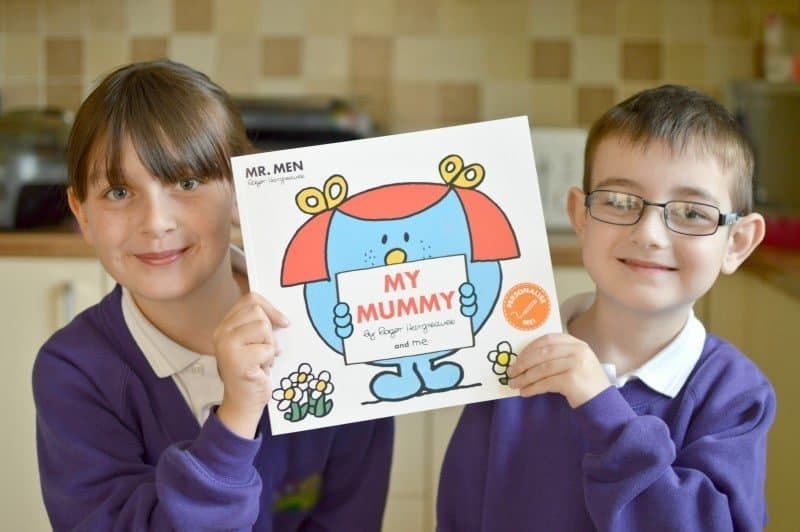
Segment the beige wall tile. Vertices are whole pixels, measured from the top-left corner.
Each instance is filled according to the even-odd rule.
[[[259,9],[259,0],[215,0],[213,12],[214,22],[212,23],[215,31],[220,33],[255,34],[257,30],[259,19],[258,15]]]
[[[617,30],[617,0],[578,0],[578,35],[614,35]]]
[[[487,80],[526,80],[530,74],[530,47],[529,38],[525,35],[512,35],[492,34],[485,38],[487,50]]]
[[[131,61],[146,61],[168,57],[168,39],[163,37],[138,37],[131,40]]]
[[[45,95],[46,105],[52,106],[68,110],[77,110],[83,98],[83,91],[81,83],[73,83],[61,84],[49,83],[46,88]]]
[[[353,35],[364,35],[387,36],[393,34],[394,28],[394,8],[395,4],[394,0],[349,0],[353,7],[351,25]]]
[[[530,8],[528,0],[504,0],[501,2],[478,2],[481,11],[482,27],[481,33],[493,33],[511,35],[527,35],[528,23],[530,15]]]
[[[331,35],[348,35],[351,30],[353,18],[353,11],[354,7],[352,3],[343,1],[335,2],[328,0],[305,0],[306,8],[305,14],[306,18],[304,29],[306,35],[324,36]]]
[[[49,35],[72,36],[80,34],[83,26],[83,18],[81,14],[81,9],[80,0],[45,0],[43,9],[44,15],[44,31]]]
[[[306,85],[304,80],[297,78],[289,78],[271,77],[267,79],[260,78],[257,83],[256,94],[260,96],[273,97],[301,96],[307,93]]]
[[[271,36],[311,34],[307,30],[306,7],[306,2],[297,1],[275,0],[261,0],[258,16],[258,23],[257,30],[259,34]]]
[[[218,36],[218,61],[216,67],[216,81],[231,94],[248,94],[254,92],[259,76],[259,64],[258,60],[261,41],[255,34],[246,35],[229,34]]]
[[[389,80],[353,80],[351,84],[354,96],[363,105],[363,109],[370,115],[377,125],[379,129],[386,130],[390,127],[391,112],[390,107],[392,89]]]
[[[484,78],[486,70],[486,45],[484,40],[478,37],[402,37],[395,40],[394,78],[403,81],[478,81]]]
[[[395,0],[394,21],[396,33],[400,35],[422,35],[434,33],[438,29],[439,17],[439,3],[428,0]]]
[[[723,37],[746,38],[751,37],[750,10],[748,3],[741,0],[712,0],[711,5],[711,34],[715,37]]]
[[[40,2],[27,0],[3,0],[3,15],[0,19],[0,31],[9,32],[33,32],[40,31],[42,22]]]
[[[620,71],[620,43],[616,37],[577,37],[574,43],[573,78],[576,82],[587,83],[613,83],[618,79]]]
[[[664,69],[664,76],[667,81],[674,82],[697,82],[705,79],[707,74],[706,69],[706,60],[707,54],[705,42],[675,42],[673,43],[667,43],[664,47],[665,60]]]
[[[529,115],[532,103],[531,88],[531,82],[503,81],[499,82],[489,82],[482,85],[482,102],[481,119],[488,120],[523,115]]]
[[[177,34],[170,37],[168,44],[168,52],[170,58],[188,65],[205,73],[213,79],[216,79],[217,73],[216,67],[218,60],[218,40],[217,36],[198,34]]]
[[[481,1],[445,0],[439,1],[439,19],[438,30],[441,35],[449,35],[454,34],[459,35],[480,34],[484,33],[484,25]]]
[[[88,31],[115,31],[120,32],[126,30],[127,26],[127,13],[125,0],[83,0],[83,8],[82,15],[85,19]]]
[[[390,79],[393,62],[393,42],[389,37],[364,35],[351,37],[349,49],[350,57],[349,65],[351,76],[356,79]]]
[[[45,42],[45,71],[48,78],[82,76],[84,72],[84,54],[83,43],[79,38],[48,38]]]
[[[577,0],[531,0],[529,15],[529,34],[536,37],[564,37],[574,35],[578,28]]]
[[[85,61],[83,75],[91,79],[96,79],[108,73],[114,68],[130,62],[130,43],[128,39],[121,39],[118,33],[112,32],[93,32],[86,35],[84,39]]]
[[[531,44],[531,53],[532,59],[531,72],[531,76],[536,79],[570,79],[572,72],[572,45],[570,41],[566,39],[536,39]]]
[[[478,121],[480,116],[480,87],[478,83],[471,82],[467,83],[444,83],[440,85],[439,92],[441,115],[443,125],[449,125],[469,123]]]
[[[163,0],[132,0],[127,3],[127,12],[128,30],[131,35],[138,36],[166,36],[171,32],[174,26],[174,2]]]
[[[711,16],[710,4],[708,0],[668,0],[664,6],[664,35],[671,40],[684,40],[693,41],[704,40],[710,32]]]
[[[622,43],[622,78],[626,80],[657,80],[662,77],[661,56],[661,44],[658,42],[643,42],[627,41]]]
[[[309,37],[304,40],[303,71],[304,75],[311,78],[332,79],[347,79],[350,72],[349,40],[343,36],[331,36],[329,37]]]
[[[625,37],[648,38],[656,38],[662,36],[663,26],[663,15],[664,3],[671,0],[619,0],[617,11],[617,21],[619,34]]]
[[[754,47],[753,42],[745,40],[718,40],[710,43],[707,47],[707,80],[716,83],[721,83],[738,79],[751,79],[754,75],[755,68]]]
[[[209,32],[213,30],[214,5],[213,0],[173,0],[174,20],[174,29],[178,32]]]
[[[23,84],[7,84],[2,87],[2,106],[0,110],[4,112],[12,109],[26,107],[41,107],[44,103],[43,93],[39,85],[35,83],[25,83]]]
[[[614,104],[621,102],[631,96],[644,90],[653,88],[658,85],[650,82],[634,81],[623,81],[616,89]]]
[[[3,50],[3,61],[5,78],[35,79],[39,77],[43,71],[44,59],[44,52],[43,41],[39,34],[33,33],[7,33],[5,37],[5,42]]]
[[[577,116],[576,91],[572,83],[561,81],[537,81],[531,83],[529,109],[528,113],[531,127],[570,126],[575,125]]]
[[[578,112],[577,120],[580,125],[588,125],[598,118],[615,103],[615,91],[613,86],[579,86],[577,90]]]
[[[337,97],[344,99],[350,99],[352,95],[350,88],[350,81],[339,79],[321,79],[307,78],[303,80],[304,93],[312,96]]]
[[[441,126],[441,103],[438,82],[398,82],[393,85],[391,104],[392,111],[391,132],[404,132]]]
[[[302,74],[303,44],[303,39],[299,37],[263,37],[261,45],[261,68],[260,73],[265,76],[275,77],[294,76],[299,76]]]

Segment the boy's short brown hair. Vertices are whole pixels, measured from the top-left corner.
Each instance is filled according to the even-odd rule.
[[[239,114],[227,93],[204,74],[182,64],[167,60],[157,60],[126,65],[106,76],[84,101],[78,111],[69,137],[67,153],[68,184],[79,201],[84,201],[91,183],[100,177],[106,177],[113,187],[125,182],[121,169],[122,145],[129,137],[142,163],[149,172],[165,183],[175,183],[188,177],[216,179],[232,179],[230,157],[252,151]]]
[[[677,85],[665,85],[641,91],[611,108],[592,125],[588,135],[584,156],[583,188],[585,193],[591,192],[592,165],[596,150],[601,141],[609,137],[619,137],[643,148],[652,140],[664,141],[676,155],[689,150],[715,157],[723,170],[731,173],[734,178],[731,191],[733,210],[742,215],[750,214],[753,207],[753,193],[754,153],[751,145],[733,116],[719,103],[709,96],[697,90]]]

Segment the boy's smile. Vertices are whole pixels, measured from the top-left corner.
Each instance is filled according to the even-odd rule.
[[[645,147],[632,144],[617,137],[609,137],[600,142],[596,150],[592,168],[592,190],[602,189],[638,195],[650,203],[645,206],[640,219],[632,225],[616,225],[593,218],[582,204],[583,196],[576,202],[574,217],[577,232],[582,242],[584,264],[597,285],[597,301],[611,303],[637,313],[686,312],[712,285],[721,270],[729,245],[730,227],[719,227],[715,234],[700,236],[680,234],[668,228],[665,222],[664,207],[651,204],[678,200],[710,203],[726,213],[731,209],[730,193],[732,177],[722,169],[714,157],[699,150],[675,155],[663,141],[653,140]],[[571,194],[583,194],[576,190]]]

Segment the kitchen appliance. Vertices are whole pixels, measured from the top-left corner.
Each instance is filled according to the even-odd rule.
[[[546,227],[550,231],[571,231],[571,226],[566,207],[567,191],[573,186],[582,187],[584,149],[588,131],[579,128],[551,127],[533,127],[530,132]]]
[[[757,209],[765,214],[786,215],[800,215],[800,150],[797,145],[800,138],[800,83],[773,83],[761,81],[744,81],[729,84],[726,88],[727,102],[737,117],[755,149],[756,163],[754,198]]]
[[[23,109],[11,111],[0,115],[0,229],[19,229],[58,224],[69,215],[65,195],[67,172],[65,158],[66,145],[71,125],[70,116],[57,108]]]
[[[248,137],[258,151],[269,151],[366,138],[375,134],[375,129],[371,118],[351,101],[338,98],[315,97],[275,98],[260,97],[256,98],[238,97],[233,100],[240,112]]]

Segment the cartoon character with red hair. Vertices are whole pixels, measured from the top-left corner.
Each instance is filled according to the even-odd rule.
[[[299,208],[312,216],[294,235],[284,255],[281,286],[305,285],[304,294],[309,317],[317,333],[328,346],[340,354],[344,353],[344,342],[353,332],[351,311],[346,301],[340,301],[336,283],[337,273],[434,258],[460,255],[465,257],[467,280],[459,286],[459,302],[461,314],[470,318],[474,335],[480,330],[495,306],[502,282],[502,272],[498,261],[519,257],[519,250],[515,234],[503,211],[489,197],[474,189],[484,180],[485,170],[479,163],[466,166],[458,155],[449,155],[440,162],[439,172],[445,183],[410,182],[380,186],[347,198],[347,183],[342,176],[335,175],[328,179],[322,191],[312,187],[301,190],[295,198]],[[463,369],[456,361],[442,361],[458,350],[451,349],[374,361],[369,363],[388,368],[371,379],[370,389],[378,400],[399,401],[423,394],[449,390],[457,387],[463,379]]]

